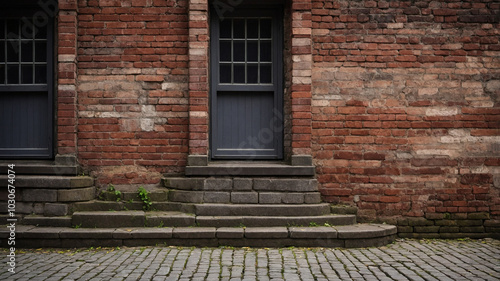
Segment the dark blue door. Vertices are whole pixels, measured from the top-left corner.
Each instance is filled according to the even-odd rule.
[[[53,21],[51,15],[38,8],[21,7],[6,8],[0,11],[0,158],[28,158],[36,159],[51,158],[53,154],[53,80],[52,61]]]
[[[222,19],[218,18],[212,20],[211,63],[211,150],[213,159],[281,159],[283,154],[282,81],[282,33],[280,12],[273,10],[255,10],[245,9],[244,13],[235,13]]]

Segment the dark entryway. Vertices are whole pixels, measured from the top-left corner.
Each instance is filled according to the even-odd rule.
[[[39,7],[35,6],[28,6],[7,8],[0,10],[0,158],[23,158],[44,159],[53,157],[53,27],[53,15]]]
[[[281,159],[283,155],[283,126],[282,109],[283,97],[282,74],[282,30],[281,11],[277,9],[264,9],[256,10],[240,8],[240,12],[233,13],[222,18],[216,13],[212,13],[211,28],[211,153],[212,159]]]

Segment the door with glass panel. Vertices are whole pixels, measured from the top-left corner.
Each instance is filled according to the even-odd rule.
[[[211,22],[211,153],[212,159],[281,159],[283,154],[282,81],[282,25],[279,11],[271,10],[255,10],[245,9],[244,13],[234,13],[223,18],[214,17]]]
[[[11,9],[7,8],[0,10],[0,158],[9,158],[47,159],[53,157],[53,73],[52,69],[53,51],[53,20],[51,16],[41,10],[41,8],[17,7]]]

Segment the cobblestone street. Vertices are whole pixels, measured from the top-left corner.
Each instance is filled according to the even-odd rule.
[[[2,249],[4,271],[0,274],[0,280],[183,280],[384,280],[500,280],[500,241],[490,239],[457,241],[437,240],[400,240],[386,247],[354,249],[300,248],[266,249],[238,248],[198,248],[164,247],[119,248],[67,250],[51,249],[22,250],[17,253],[15,275],[7,271],[6,256],[8,252]]]

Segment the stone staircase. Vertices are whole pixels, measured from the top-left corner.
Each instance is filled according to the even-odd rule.
[[[140,200],[136,186],[118,186],[94,196],[91,178],[72,175],[18,175],[22,200],[45,200],[41,203],[21,202],[25,205],[16,232],[19,247],[64,247],[167,245],[192,246],[238,246],[271,247],[299,246],[316,247],[357,247],[380,246],[392,242],[396,235],[396,227],[390,225],[356,224],[355,209],[335,207],[321,201],[316,180],[299,172],[299,176],[256,177],[252,176],[238,177],[217,174],[217,176],[198,174],[193,177],[168,177],[163,179],[160,186],[145,186],[149,200]],[[8,229],[0,229],[0,237],[7,237]],[[55,203],[59,208],[57,212],[50,210]],[[35,207],[42,203],[43,208]],[[253,168],[250,173],[258,172]]]
[[[8,206],[7,201],[8,192],[7,188],[8,182],[8,164],[14,164],[15,178],[14,187],[15,185],[15,214],[17,219],[21,221],[26,216],[31,214],[40,215],[50,218],[53,217],[65,216],[71,214],[71,209],[74,203],[92,200],[95,196],[96,189],[93,178],[86,176],[78,176],[78,167],[74,158],[70,157],[59,157],[54,161],[0,161],[0,208],[2,212],[0,216],[0,220],[5,223],[8,216],[6,215]]]

